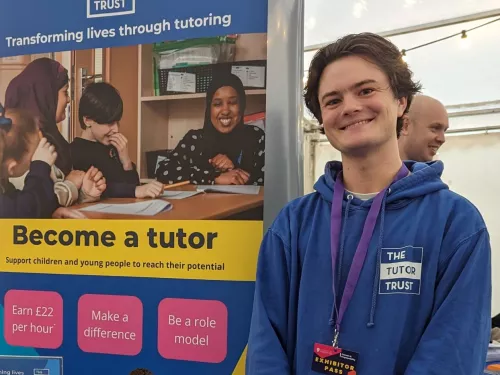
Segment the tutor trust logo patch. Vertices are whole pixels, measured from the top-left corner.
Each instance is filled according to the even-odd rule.
[[[108,17],[133,14],[135,13],[136,0],[87,0],[87,18],[93,18]]]
[[[410,294],[419,295],[421,287],[423,256],[423,247],[406,246],[399,248],[385,248],[381,249],[380,266],[380,275],[379,294]]]

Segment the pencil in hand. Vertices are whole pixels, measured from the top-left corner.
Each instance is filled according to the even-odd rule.
[[[166,184],[164,185],[164,189],[175,188],[173,187],[178,187],[190,184],[190,181],[184,181],[182,182],[176,183],[168,185]]]

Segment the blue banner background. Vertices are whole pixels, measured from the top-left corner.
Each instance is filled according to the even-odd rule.
[[[237,1],[209,0],[174,1],[170,0],[136,0],[134,14],[130,14],[92,18],[87,17],[87,0],[4,0],[3,10],[0,14],[0,57],[39,53],[130,45],[184,39],[242,33],[261,33],[267,31],[267,18],[268,4],[267,0],[241,0]],[[69,32],[83,31],[84,38],[81,43],[74,41],[8,47],[7,37],[21,38],[30,36],[64,33],[65,29]],[[175,18],[181,20],[200,17],[208,17],[210,13],[214,16],[232,15],[230,27],[212,26],[176,30],[174,23]],[[149,34],[121,37],[118,33],[118,28],[126,24],[130,26],[162,23],[164,19],[171,23],[171,30],[158,35]],[[87,30],[90,26],[98,30],[115,29],[117,36],[110,38],[87,39]],[[124,11],[132,9],[130,0],[126,0]],[[109,13],[109,11],[99,12],[92,8],[90,13]]]
[[[73,375],[102,374],[118,374],[127,375],[136,368],[147,368],[156,375],[175,374],[231,375],[247,343],[252,307],[254,288],[254,282],[200,281],[194,280],[139,278],[27,274],[3,273],[0,288],[1,303],[6,292],[10,289],[57,291],[63,297],[63,343],[57,350],[20,348],[9,346],[4,340],[2,323],[0,333],[0,351],[2,355],[58,356],[63,357],[63,373]],[[218,364],[170,360],[162,358],[157,350],[158,336],[158,304],[165,298],[176,298],[218,300],[226,305],[228,312],[228,324],[227,355],[224,361]],[[143,305],[143,343],[142,350],[137,356],[127,356],[87,353],[78,348],[77,335],[77,317],[78,299],[84,294],[132,295],[139,298]],[[3,323],[3,305],[0,316]],[[30,366],[27,361],[22,366]]]
[[[228,375],[232,373],[246,345],[252,309],[254,282],[234,282],[139,278],[19,274],[4,274],[0,286],[0,301],[9,289],[53,290],[61,294],[64,302],[64,321],[63,344],[59,349],[53,350],[13,347],[6,344],[3,334],[3,307],[0,306],[0,355],[59,356],[64,358],[63,368],[65,374],[77,375],[92,374],[129,374],[131,370],[140,367],[149,368],[155,374],[181,374]],[[209,0],[174,1],[170,0],[136,0],[135,13],[115,16],[87,17],[87,0],[5,0],[0,15],[0,57],[51,52],[153,43],[163,41],[247,33],[267,33],[268,0],[241,0],[237,1]],[[226,359],[220,364],[167,360],[160,356],[157,349],[158,303],[165,297],[176,298],[221,300],[228,308],[228,350]],[[77,345],[77,307],[79,296],[88,293],[124,295],[134,295],[142,300],[144,312],[143,348],[138,356],[127,356],[92,354],[83,352]],[[92,27],[96,30],[116,30],[123,25],[136,26],[163,22],[170,21],[172,29],[158,35],[146,34],[122,37],[87,39],[87,29]],[[83,31],[84,38],[81,44],[75,41],[8,47],[7,37],[19,38],[61,33],[66,31],[71,32]],[[184,20],[193,17],[207,17],[210,13],[214,16],[232,15],[230,27],[212,26],[180,30],[175,29],[174,19]],[[33,362],[26,361],[21,364],[28,375]],[[127,3],[124,11],[130,11],[133,7]],[[94,9],[90,13],[95,16],[98,12]]]

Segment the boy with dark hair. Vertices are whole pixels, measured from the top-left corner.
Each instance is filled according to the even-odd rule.
[[[481,374],[484,367],[490,332],[491,274],[489,237],[484,221],[475,207],[464,198],[450,191],[440,178],[443,168],[442,162],[402,164],[399,154],[396,128],[420,88],[394,45],[380,36],[365,33],[346,36],[318,51],[311,64],[304,96],[307,107],[323,126],[328,140],[342,155],[342,162],[330,162],[315,186],[316,192],[296,200],[285,207],[265,235],[259,257],[253,315],[248,347],[246,375],[333,373],[347,375],[351,374],[460,375]]]
[[[107,182],[107,188],[103,196],[108,197],[118,197],[155,198],[163,193],[163,184],[156,181],[141,186],[136,168],[129,155],[127,138],[119,130],[119,125],[123,112],[123,102],[118,90],[108,83],[101,82],[91,84],[86,87],[79,102],[79,119],[80,125],[83,130],[81,137],[77,137],[71,144],[71,150],[74,169],[87,170],[92,166],[97,167],[103,174]]]

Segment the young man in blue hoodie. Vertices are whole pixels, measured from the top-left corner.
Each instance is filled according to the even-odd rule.
[[[318,51],[311,64],[305,94],[306,105],[322,125],[329,142],[342,153],[342,162],[330,162],[315,186],[316,192],[294,201],[285,207],[265,235],[259,257],[254,307],[247,357],[247,375],[302,375],[318,373],[352,375],[478,375],[483,373],[491,323],[491,293],[490,244],[486,226],[478,210],[464,198],[450,191],[440,178],[443,168],[442,162],[404,163],[400,160],[396,130],[419,88],[395,46],[384,38],[367,33],[347,36]]]

